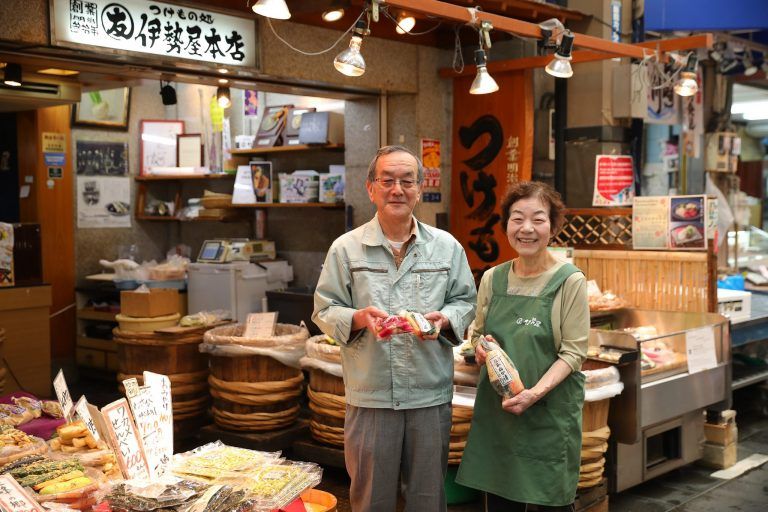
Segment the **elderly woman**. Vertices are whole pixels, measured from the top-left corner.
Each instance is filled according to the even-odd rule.
[[[504,400],[491,387],[485,367],[481,372],[471,429],[457,478],[457,482],[486,492],[487,511],[525,511],[528,503],[538,505],[538,510],[555,511],[572,510],[579,476],[581,440],[581,412],[584,396],[584,379],[579,370],[586,355],[590,321],[585,277],[575,266],[557,260],[546,250],[550,240],[562,223],[563,204],[558,193],[544,183],[524,182],[513,186],[502,203],[503,220],[508,240],[518,257],[492,268],[483,275],[478,292],[478,302],[473,339],[478,364],[484,364],[486,353],[476,340],[483,334],[496,341],[515,363],[526,389],[512,398]]]

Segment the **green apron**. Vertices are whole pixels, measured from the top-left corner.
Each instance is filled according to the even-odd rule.
[[[582,372],[574,372],[545,396],[519,416],[504,411],[501,406],[502,398],[491,388],[485,366],[480,374],[471,428],[456,482],[518,502],[552,506],[563,506],[574,502],[579,473],[581,442],[581,418],[584,395],[584,378]],[[492,295],[485,323],[485,333],[493,336],[514,362],[526,388],[532,388],[557,359],[551,323],[552,302],[559,288],[568,277],[579,269],[568,263],[556,271],[539,296],[507,295],[510,261],[496,268],[492,278]]]

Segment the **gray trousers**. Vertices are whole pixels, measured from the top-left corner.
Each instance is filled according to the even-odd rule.
[[[444,484],[448,457],[451,422],[451,403],[431,407],[403,410],[353,407],[347,403],[344,433],[346,468],[351,478],[350,501],[352,512],[395,512],[397,503],[398,481],[405,500],[405,512],[446,512]]]

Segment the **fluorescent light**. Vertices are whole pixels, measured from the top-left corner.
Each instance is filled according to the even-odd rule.
[[[290,18],[291,16],[290,12],[284,0],[259,0],[252,6],[252,10],[257,14],[270,18],[285,20]]]

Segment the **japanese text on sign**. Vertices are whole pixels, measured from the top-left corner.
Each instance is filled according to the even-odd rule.
[[[171,387],[169,378],[165,375],[145,371],[143,375],[145,386],[149,387],[150,392],[158,416],[157,427],[158,432],[157,441],[160,448],[158,457],[161,465],[167,465],[171,458],[173,453],[173,415],[172,406]]]
[[[254,21],[247,19],[198,9],[160,2],[147,2],[143,0],[53,0],[54,42],[65,46],[69,43],[83,44],[122,50],[209,62],[218,64],[255,67],[257,50]]]
[[[54,388],[59,402],[66,418],[70,418],[71,412],[73,408],[73,402],[62,370],[60,370],[55,378],[53,382]]]
[[[0,512],[43,512],[43,509],[32,499],[25,492],[14,479],[11,475],[6,474],[0,476]]]
[[[103,412],[110,435],[123,473],[125,478],[149,478],[149,471],[143,451],[129,407],[128,403],[124,398],[103,407]]]
[[[75,405],[75,409],[80,419],[85,423],[86,427],[92,435],[96,441],[100,441],[100,437],[96,427],[93,419],[88,408],[88,403],[85,397],[86,396],[82,396]]]

